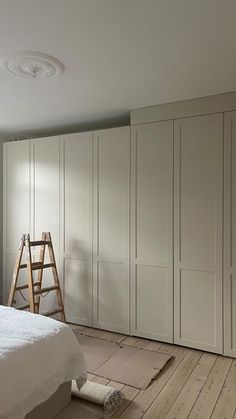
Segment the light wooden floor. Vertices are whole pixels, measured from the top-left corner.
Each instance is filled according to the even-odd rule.
[[[174,419],[206,419],[210,418],[215,419],[225,419],[236,418],[236,359],[229,358],[173,345],[165,344],[159,342],[117,334],[75,325],[70,325],[75,332],[84,332],[91,336],[145,348],[151,350],[157,350],[165,353],[172,354],[174,358],[168,364],[164,370],[146,391],[141,391],[131,387],[122,385],[90,374],[89,379],[106,385],[108,384],[122,390],[125,395],[126,399],[121,407],[112,418],[133,419],[159,419],[163,418]]]

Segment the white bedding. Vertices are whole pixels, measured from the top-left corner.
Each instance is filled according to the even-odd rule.
[[[49,318],[8,307],[4,307],[0,305],[0,419],[21,419],[35,407],[50,397],[58,388],[60,384],[75,379],[79,379],[82,383],[86,376],[86,371],[84,358],[80,350],[79,344],[70,327],[62,323]]]

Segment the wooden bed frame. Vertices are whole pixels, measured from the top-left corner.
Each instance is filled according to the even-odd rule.
[[[67,407],[71,400],[71,382],[68,382],[61,385],[55,393],[46,401],[40,405],[35,408],[25,416],[25,419],[52,419],[61,412]]]

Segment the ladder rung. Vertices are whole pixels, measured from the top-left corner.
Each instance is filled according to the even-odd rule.
[[[17,308],[19,307],[15,307],[19,310],[24,310],[31,307],[29,306],[31,305],[27,305]],[[40,304],[37,302],[34,303],[35,307],[36,306]]]
[[[35,246],[50,245],[51,243],[51,241],[46,241],[48,240],[42,241],[44,240],[41,240],[37,241],[30,241],[29,244],[31,247]]]
[[[42,313],[39,313],[45,316],[51,316],[55,314],[57,314],[64,311],[63,310],[62,308],[61,308],[57,308],[59,309],[55,309],[55,310]]]
[[[54,285],[54,286],[42,288],[38,290],[36,290],[34,291],[34,295],[38,295],[43,293],[48,292],[59,289],[59,286],[58,285]]]
[[[55,264],[53,263],[42,264],[41,262],[34,262],[32,265],[32,270],[43,269],[48,268],[55,267]]]
[[[36,270],[48,268],[55,267],[55,264],[53,263],[42,264],[41,262],[33,262],[32,265],[32,270]]]
[[[40,262],[34,262],[30,265],[32,266],[32,270],[37,270],[46,268],[55,267],[55,264],[54,263],[50,263],[42,265],[42,263]],[[27,268],[27,264],[21,264],[20,267],[20,269]]]
[[[29,306],[31,305],[27,305],[17,308],[19,310],[24,310],[31,307]]]
[[[31,241],[28,233],[23,235],[21,240],[13,274],[12,283],[8,300],[8,305],[13,306],[16,302],[15,295],[16,291],[26,290],[28,297],[27,301],[22,293],[22,297],[26,300],[20,304],[26,304],[25,306],[19,307],[19,310],[28,310],[39,314],[40,310],[40,306],[41,296],[47,295],[50,291],[56,291],[57,303],[53,310],[41,314],[48,316],[52,316],[55,314],[60,313],[60,317],[62,321],[66,321],[65,317],[64,306],[61,293],[60,286],[56,264],[51,236],[50,232],[47,233],[43,232],[40,240],[35,240]],[[42,282],[43,270],[47,268],[51,268],[53,273],[54,281],[48,286],[42,287]],[[20,269],[24,269],[29,279],[25,281],[25,284],[17,284],[19,277]],[[38,251],[39,255],[37,258],[32,252],[31,248],[35,247],[39,247]],[[49,263],[45,263],[45,257],[46,246],[48,246],[49,259],[46,260]],[[34,271],[38,271],[37,278],[33,272]],[[25,253],[27,250],[27,258],[25,259]],[[38,259],[38,261],[31,261],[33,260]]]
[[[23,290],[28,288],[28,284],[20,286],[19,286],[14,289],[17,291]]]
[[[19,291],[25,289],[29,288],[28,287],[28,284],[27,284],[20,286],[16,287],[16,289],[14,290]],[[37,286],[41,285],[40,284],[40,282],[36,282],[32,285]]]
[[[27,264],[21,264],[19,267],[20,269],[27,268]]]

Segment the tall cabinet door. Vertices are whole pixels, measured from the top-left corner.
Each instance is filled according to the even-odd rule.
[[[78,323],[84,325],[92,325],[92,199],[92,176],[93,172],[92,163],[92,132],[75,134],[65,135],[60,138],[62,162],[61,169],[61,243],[64,285],[64,297],[67,320],[73,323]]]
[[[224,180],[225,178],[224,196],[225,200],[224,213],[224,297],[224,330],[225,334],[224,339],[224,354],[230,356],[236,357],[236,112],[227,112],[225,115],[224,125],[225,137],[225,162],[224,166],[225,170]]]
[[[3,247],[4,251],[3,258],[3,275],[4,279],[3,288],[3,297],[4,303],[7,303],[13,272],[17,252],[22,234],[30,232],[30,180],[29,149],[29,140],[24,141],[17,141],[5,143],[3,147],[4,152],[3,183]],[[17,302],[19,306],[25,306],[24,300],[18,295]],[[23,279],[21,272],[20,280]]]
[[[175,152],[175,284],[174,288],[175,294],[175,343],[214,352],[222,353],[222,237],[223,163],[223,113],[205,116],[193,117],[175,121],[174,130]]]
[[[168,342],[173,342],[173,211],[173,121],[167,121],[136,126],[132,127],[132,203],[131,212],[132,216],[131,239],[132,307],[132,334]]]
[[[39,240],[43,232],[49,232],[51,233],[58,271],[60,276],[60,226],[59,213],[60,198],[59,200],[60,172],[59,137],[45,137],[40,139],[30,140],[31,168],[31,239]],[[47,311],[57,306],[56,293],[52,292],[42,297],[40,303],[40,312]],[[49,286],[53,281],[52,271],[49,269],[44,271],[43,276],[43,286]],[[34,248],[34,259],[38,261],[39,253],[39,248]],[[48,255],[46,251],[45,257],[45,261],[48,262]]]
[[[130,162],[130,127],[122,127],[120,128],[110,129],[94,132],[94,215],[93,280],[94,285],[93,324],[96,327],[119,332],[129,332],[129,206]]]

